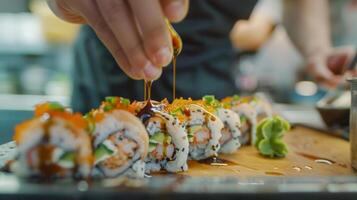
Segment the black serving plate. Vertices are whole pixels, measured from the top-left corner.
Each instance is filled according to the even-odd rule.
[[[241,199],[248,200],[252,199],[256,200],[263,199],[287,199],[292,200],[297,199],[301,200],[320,199],[328,200],[330,199],[357,200],[357,176],[347,177],[264,177],[192,177],[170,174],[141,179],[134,179],[122,178],[97,180],[75,181],[70,179],[51,181],[43,181],[18,178],[12,174],[4,173],[0,173],[0,199],[32,199],[39,200],[44,199],[48,200],[63,199],[101,199],[105,200],[116,199],[129,199],[133,200],[138,199],[186,199],[202,199],[206,200],[217,199],[221,200],[226,199]],[[9,159],[14,156],[16,150],[13,142],[0,146],[0,164],[3,165]]]

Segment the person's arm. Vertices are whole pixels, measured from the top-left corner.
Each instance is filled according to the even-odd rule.
[[[234,26],[231,31],[230,36],[231,41],[234,47],[241,50],[250,51],[255,51],[259,49],[270,37],[276,24],[280,23],[281,13],[281,1],[277,0],[260,0],[257,4],[248,20],[239,20]]]
[[[305,57],[309,57],[315,54],[319,54],[328,52],[332,47],[331,42],[331,38],[329,16],[329,4],[327,0],[284,0],[284,25],[292,41],[298,49]]]
[[[270,36],[273,29],[274,25],[273,21],[268,17],[261,13],[253,13],[249,20],[239,20],[234,26],[230,34],[230,38],[232,43],[234,47],[241,50],[250,51],[255,51],[259,49],[266,41]]]
[[[306,59],[308,69],[312,76],[322,85],[328,87],[333,87],[337,85],[341,82],[341,73],[334,73],[333,68],[339,68],[339,71],[343,71],[343,65],[335,66],[329,65],[329,57],[334,56],[336,53],[331,44],[331,39],[329,13],[329,2],[326,0],[284,0],[284,25],[292,41],[300,52]]]
[[[172,21],[179,21],[186,15],[188,8],[188,0],[47,0],[51,9],[57,16],[66,21],[73,23],[87,24],[93,28],[99,38],[108,49],[124,72],[132,78],[137,79],[145,79],[149,80],[156,79],[161,75],[162,67],[168,65],[172,58],[173,48],[167,25],[165,21],[165,17]]]

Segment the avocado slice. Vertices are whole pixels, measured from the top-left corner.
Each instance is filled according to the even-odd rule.
[[[242,125],[244,123],[247,121],[247,117],[244,115],[240,115],[240,119]]]
[[[95,160],[96,162],[103,159],[105,157],[112,155],[114,152],[106,147],[106,146],[102,144],[98,146],[95,150],[94,154]]]
[[[162,132],[156,132],[155,134],[150,137],[149,142],[155,144],[163,144],[165,139],[165,134]]]
[[[73,152],[67,152],[63,154],[62,154],[58,161],[58,165],[59,165],[65,168],[70,168],[74,167],[75,157],[75,153]]]

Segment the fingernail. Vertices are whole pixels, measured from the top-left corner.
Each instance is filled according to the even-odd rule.
[[[148,62],[145,66],[143,70],[145,75],[145,79],[150,80],[154,80],[158,78],[161,74],[161,68],[155,67],[155,66],[150,63],[152,62]]]
[[[172,58],[172,56],[173,56],[171,51],[169,47],[166,46],[166,47],[161,48],[155,55],[155,60],[156,64],[160,66],[164,66],[168,65]]]

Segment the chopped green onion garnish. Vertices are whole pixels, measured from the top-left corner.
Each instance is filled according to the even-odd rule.
[[[49,102],[48,106],[49,104],[49,109],[59,111],[64,111],[65,109],[65,107],[59,103],[57,102]]]
[[[105,100],[107,102],[113,104],[115,103],[116,97],[115,97],[109,96],[111,97],[106,97]]]
[[[233,101],[239,101],[240,100],[240,96],[239,95],[235,95],[232,97]]]
[[[105,112],[110,111],[114,108],[112,105],[105,105],[103,109],[104,109]]]
[[[130,100],[126,98],[121,97],[120,99],[122,104],[126,105],[127,106],[130,104]]]

